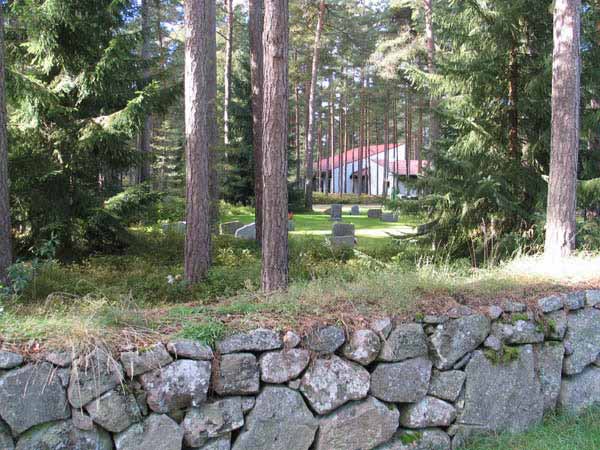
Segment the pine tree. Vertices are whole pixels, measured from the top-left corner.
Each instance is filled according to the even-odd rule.
[[[12,262],[12,244],[11,233],[12,235],[8,175],[8,153],[7,130],[7,117],[5,87],[5,68],[4,55],[5,51],[4,26],[4,18],[2,8],[0,6],[0,284],[7,282],[7,269]]]

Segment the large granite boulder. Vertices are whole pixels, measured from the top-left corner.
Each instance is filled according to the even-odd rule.
[[[115,436],[115,442],[116,450],[182,450],[183,431],[175,421],[166,415],[160,414],[152,414],[141,423],[135,424],[125,431]]]
[[[211,361],[214,356],[211,347],[207,345],[197,341],[189,339],[182,339],[173,341],[167,344],[167,349],[175,358],[180,359],[204,360]]]
[[[540,309],[543,313],[549,313],[563,308],[563,297],[556,295],[546,297],[538,300],[537,304]]]
[[[491,431],[521,432],[541,421],[543,414],[544,401],[536,372],[534,351],[531,345],[519,347],[519,354],[515,359],[507,363],[495,363],[489,360],[481,350],[475,352],[466,367],[466,381],[464,407],[457,420],[459,424],[484,427]]]
[[[23,362],[23,358],[21,355],[11,352],[0,350],[0,370],[6,370],[14,368],[20,366]]]
[[[65,390],[60,379],[55,372],[53,366],[47,362],[37,365],[29,365],[6,373],[0,379],[0,415],[15,434],[19,434],[36,425],[47,422],[65,419],[70,416],[70,411]]]
[[[365,398],[369,390],[369,372],[361,366],[332,355],[329,359],[322,358],[315,360],[301,379],[300,390],[308,400],[312,408],[319,414],[325,414],[341,406],[349,401]]]
[[[123,352],[121,355],[121,361],[128,376],[132,378],[136,376],[165,366],[171,363],[173,360],[165,347],[161,342],[141,352],[134,351],[128,352]]]
[[[14,443],[11,432],[8,426],[0,418],[0,449],[9,450],[14,450]]]
[[[572,346],[573,350],[571,354],[565,357],[563,370],[566,375],[573,375],[582,372],[589,365],[593,363],[600,352],[600,310],[593,308],[582,309],[569,314],[567,320],[567,332],[565,338]]]
[[[262,354],[259,360],[262,381],[267,383],[280,384],[296,378],[301,375],[308,365],[310,361],[310,354],[309,350],[293,348],[275,352],[270,352]]]
[[[444,370],[450,369],[468,353],[474,350],[484,342],[490,331],[490,321],[486,316],[476,314],[452,320],[438,326],[430,339],[430,345],[434,364],[437,369]]]
[[[354,331],[351,336],[348,342],[342,347],[342,353],[345,358],[358,363],[364,366],[368,365],[376,359],[381,349],[381,343],[377,334],[371,330],[366,329]]]
[[[304,402],[301,395],[297,392],[288,388],[277,386],[266,386],[257,398],[255,407],[247,417],[245,426],[233,446],[233,450],[308,450],[313,442],[318,423]]]
[[[407,428],[415,428],[417,429],[435,427],[446,427],[450,425],[456,417],[456,410],[453,405],[442,400],[432,397],[426,397],[416,403],[410,404],[402,409],[400,417],[400,424]]]
[[[383,403],[372,396],[363,401],[352,402],[324,417],[319,420],[319,431],[315,444],[315,450],[347,450],[351,449],[370,450],[387,441],[392,437],[398,428],[399,413],[396,406]]]
[[[249,395],[258,393],[260,388],[259,369],[258,361],[254,355],[249,353],[236,353],[225,355],[222,357],[215,375],[214,384],[214,388],[215,392],[222,396],[229,395]]]
[[[428,394],[443,400],[454,402],[458,397],[463,387],[466,376],[464,372],[456,370],[448,371],[440,371],[434,370],[432,376]]]
[[[193,406],[198,406],[207,399],[207,394],[210,382],[211,372],[211,363],[207,361],[179,360],[163,368],[144,374],[139,378],[147,395],[148,406],[154,411],[160,413],[165,413]]]
[[[436,428],[417,430],[399,430],[390,441],[376,448],[376,450],[451,450],[451,438],[443,431]]]
[[[217,350],[222,354],[226,354],[240,352],[261,352],[280,349],[283,347],[283,341],[278,332],[272,330],[262,329],[257,329],[247,333],[241,333],[235,334],[225,339],[217,344]]]
[[[61,421],[40,425],[33,428],[21,436],[16,446],[16,450],[112,450],[113,446],[110,434],[103,430],[97,428],[87,431],[81,430],[74,427],[71,421]]]
[[[241,397],[230,397],[209,403],[205,403],[198,408],[193,408],[188,411],[181,425],[184,431],[184,442],[186,446],[196,448],[208,444],[211,439],[223,436],[228,435],[234,430],[241,428],[244,424],[244,416],[242,408],[242,401]]]
[[[198,450],[231,450],[231,433],[214,438],[210,439],[207,443],[200,447],[198,447]]]
[[[345,340],[346,340],[344,331],[342,328],[335,326],[327,326],[312,330],[303,338],[303,345],[310,350],[316,353],[323,354],[333,353],[344,344]]]
[[[396,362],[412,358],[423,356],[427,356],[428,353],[427,338],[422,326],[419,324],[411,323],[409,324],[402,324],[395,328],[384,342],[379,358],[381,361],[392,362]]]
[[[505,338],[506,343],[513,345],[518,344],[532,344],[544,342],[544,331],[542,327],[531,321],[518,320],[512,325],[505,325],[505,327],[510,327],[510,331]]]
[[[422,399],[428,392],[432,368],[432,364],[429,359],[421,357],[397,363],[384,363],[378,364],[371,376],[371,394],[381,400],[396,403],[407,403],[416,402]]]
[[[534,346],[536,358],[536,371],[541,384],[541,390],[543,398],[544,409],[544,413],[552,411],[556,408],[558,398],[561,388],[564,347],[562,343],[549,341],[539,345]]]
[[[558,402],[559,408],[565,412],[573,414],[581,412],[584,409],[594,405],[600,404],[600,368],[591,366],[580,373],[563,379]]]
[[[74,408],[80,408],[104,393],[122,384],[124,380],[123,370],[120,364],[116,361],[104,350],[98,348],[89,354],[81,357],[74,362],[71,369],[70,381],[68,391],[68,397],[69,401]]]
[[[545,336],[547,340],[563,340],[565,336],[567,329],[567,313],[563,310],[560,310],[544,315],[544,322]]]
[[[140,421],[142,417],[139,407],[135,398],[132,393],[124,391],[120,389],[116,389],[103,394],[102,396],[88,404],[85,408],[92,420],[99,425],[108,431],[115,433],[121,432],[128,428],[132,424]]]

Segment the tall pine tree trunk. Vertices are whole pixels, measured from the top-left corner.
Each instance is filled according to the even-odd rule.
[[[435,36],[433,20],[433,0],[423,0],[425,15],[425,29],[427,53],[428,71],[432,75],[436,73],[436,61]],[[439,101],[435,95],[430,92],[430,148],[435,150],[436,144],[440,137],[440,129],[439,118],[436,111]]]
[[[263,98],[262,94],[263,72],[263,46],[262,42],[264,9],[263,0],[249,0],[249,23],[250,45],[251,69],[252,99],[253,144],[254,170],[255,208],[256,238],[260,245],[262,242],[262,219],[263,215],[262,198],[263,194],[262,177],[262,128],[263,124],[262,117]],[[297,141],[300,139],[296,136]]]
[[[509,108],[508,112],[509,120],[509,154],[512,158],[516,158],[520,157],[520,147],[518,133],[519,122],[518,119],[518,90],[519,78],[518,55],[518,50],[515,42],[512,47],[510,52],[509,59]]]
[[[234,11],[233,0],[226,0],[225,3],[226,7],[227,21],[226,58],[224,76],[224,96],[223,113],[224,135],[224,143],[228,145],[230,141],[230,128],[229,109],[231,94],[232,61],[233,55],[233,39],[234,17]]]
[[[8,153],[7,130],[7,116],[5,90],[5,72],[4,49],[4,21],[2,9],[0,6],[0,283],[7,281],[7,275],[6,270],[12,263],[11,217],[10,212],[9,186],[8,179]]]
[[[556,0],[554,12],[554,39],[552,97],[552,125],[550,170],[545,245],[545,256],[551,260],[570,255],[575,246],[576,228],[576,193],[580,124],[580,20],[581,0]]]
[[[216,34],[215,0],[185,0],[185,31],[186,35],[185,56],[185,119],[186,141],[186,220],[187,224],[185,248],[185,278],[192,283],[196,283],[206,276],[210,265],[211,235],[211,150],[213,137],[210,122],[215,123],[213,89],[209,84],[216,82],[211,73],[215,65],[216,49],[212,44]]]
[[[262,250],[262,291],[269,292],[287,288],[288,282],[288,206],[287,183],[288,89],[288,0],[265,0],[265,10],[263,36],[264,49],[263,96],[263,235]]]
[[[294,119],[295,123],[295,139],[296,161],[296,182],[297,188],[302,188],[301,173],[301,161],[300,126],[300,117],[299,86],[296,86],[295,91],[295,115]]]
[[[141,0],[142,45],[141,54],[142,61],[144,65],[143,74],[143,79],[142,83],[143,87],[147,86],[150,81],[150,67],[151,51],[150,47],[151,39],[150,14],[148,0]],[[152,117],[148,114],[144,120],[143,127],[140,133],[138,140],[139,149],[141,160],[138,179],[140,183],[148,181],[150,177],[150,160],[152,132]]]
[[[319,6],[319,12],[314,43],[309,95],[308,116],[308,123],[306,145],[306,164],[305,195],[305,206],[308,210],[312,210],[313,202],[312,196],[313,182],[313,153],[314,145],[316,102],[317,97],[316,93],[318,73],[321,42],[321,38],[324,22],[326,7],[325,0],[321,0]]]

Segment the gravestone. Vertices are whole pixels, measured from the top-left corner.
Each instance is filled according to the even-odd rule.
[[[332,205],[331,206],[331,212],[330,216],[332,221],[341,221],[342,219],[342,205],[340,204],[334,204]]]
[[[367,212],[368,217],[371,218],[375,218],[380,219],[382,216],[382,210],[380,209],[369,209]]]
[[[249,240],[256,240],[256,226],[255,222],[237,229],[235,232],[235,237],[240,239]]]
[[[386,212],[387,213],[382,213],[381,218],[382,221],[384,222],[388,222],[392,223],[394,222],[398,222],[398,215],[394,213],[390,213]]]
[[[360,215],[360,209],[359,205],[353,205],[351,208],[351,215]]]
[[[293,221],[294,220],[288,220],[288,228],[287,226],[288,231],[295,231],[295,225]]]
[[[355,237],[353,236],[331,236],[330,239],[331,246],[334,248],[340,248],[344,247],[353,248],[355,244]]]
[[[235,235],[236,231],[244,226],[243,222],[237,221],[233,221],[229,222],[225,222],[220,224],[220,233],[224,235]]]
[[[353,224],[343,223],[339,222],[334,224],[332,230],[332,235],[330,239],[331,246],[334,248],[348,247],[353,248],[355,244],[355,225]]]
[[[179,222],[169,223],[167,223],[162,225],[162,231],[166,233],[170,232],[174,233],[185,234],[186,230],[186,222],[182,221]]]
[[[333,225],[332,234],[334,236],[354,236],[355,234],[355,225],[353,224],[343,223],[339,222],[341,223],[336,223]]]

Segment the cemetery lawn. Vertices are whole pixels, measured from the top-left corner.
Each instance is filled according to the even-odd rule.
[[[411,231],[420,218],[404,218],[397,224],[388,224],[362,216],[344,219],[357,225],[357,246],[355,251],[336,251],[327,244],[324,235],[333,225],[324,214],[298,214],[293,217],[297,228],[290,236],[290,287],[288,292],[265,296],[260,291],[260,254],[256,243],[221,235],[214,239],[214,264],[206,280],[192,288],[182,281],[184,237],[175,233],[163,233],[160,226],[132,229],[132,244],[123,254],[97,255],[69,263],[48,262],[39,268],[24,291],[1,302],[4,312],[0,314],[0,343],[34,353],[47,349],[100,344],[120,348],[131,344],[146,345],[175,335],[211,342],[230,332],[262,326],[300,331],[319,323],[338,323],[349,328],[365,326],[370,319],[389,316],[412,321],[427,313],[441,313],[464,304],[478,310],[509,297],[532,302],[546,293],[600,286],[600,255],[583,255],[573,258],[568,267],[546,267],[538,257],[525,257],[494,267],[473,269],[468,260],[427,259],[410,239],[399,240],[389,236]],[[225,219],[252,222],[252,215],[241,212]]]

